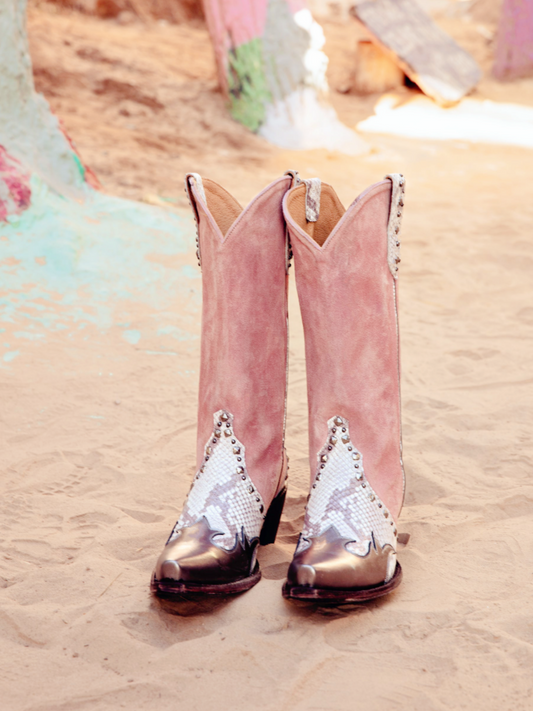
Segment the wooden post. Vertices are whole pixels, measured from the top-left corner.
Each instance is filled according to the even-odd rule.
[[[533,0],[504,0],[497,35],[495,57],[495,61],[492,72],[495,77],[501,80],[508,80],[533,74]]]

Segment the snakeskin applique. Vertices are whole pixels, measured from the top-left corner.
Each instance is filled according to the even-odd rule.
[[[261,496],[248,475],[245,462],[245,448],[234,434],[233,417],[228,411],[221,410],[214,414],[214,430],[205,448],[204,462],[196,474],[181,515],[172,532],[168,542],[171,542],[182,528],[191,526],[198,522],[202,517],[206,518],[210,528],[220,533],[213,538],[215,545],[229,550],[233,549],[238,537],[245,544],[245,537],[249,543],[259,537],[266,512],[265,506]]]
[[[311,540],[323,535],[329,528],[334,528],[340,538],[347,539],[346,549],[356,555],[364,557],[377,542],[382,549],[388,544],[396,551],[397,545],[397,529],[390,513],[373,490],[364,474],[363,456],[353,443],[349,434],[348,421],[340,416],[328,419],[329,436],[326,444],[318,455],[318,466],[308,503],[301,536],[295,553],[303,551],[311,545]]]

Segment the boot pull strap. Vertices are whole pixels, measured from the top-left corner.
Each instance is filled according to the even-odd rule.
[[[286,273],[288,276],[293,254],[288,227],[286,224],[285,231],[286,235],[285,242],[285,259]],[[284,172],[284,176],[290,176],[292,179],[291,188],[297,186],[302,182],[300,178],[298,170],[288,170]]]
[[[320,178],[313,178],[308,180],[303,181],[306,187],[305,210],[307,222],[317,222],[320,214],[321,182]]]
[[[200,197],[207,206],[205,193],[201,176],[196,173],[188,173],[185,177],[185,190],[192,210],[196,225],[196,254],[199,268],[201,268],[201,259],[199,237],[199,216],[194,197],[192,193],[192,187],[194,184]]]
[[[400,260],[400,241],[399,236],[404,205],[405,183],[405,179],[402,174],[389,174],[384,177],[392,182],[392,192],[387,233],[388,245],[388,265],[393,278],[397,280]]]

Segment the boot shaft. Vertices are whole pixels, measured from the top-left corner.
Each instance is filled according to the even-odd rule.
[[[279,488],[285,465],[284,444],[287,356],[287,305],[286,232],[281,205],[283,196],[291,184],[291,177],[280,178],[267,187],[243,210],[233,197],[213,181],[200,179],[195,173],[186,176],[186,185],[198,225],[199,258],[203,280],[202,331],[198,418],[197,463],[199,469],[205,457],[205,446],[213,431],[213,414],[220,410],[231,412],[236,435],[246,448],[246,463],[249,474],[268,505]]]
[[[345,210],[330,185],[323,184],[320,192],[317,183],[294,187],[284,198],[284,211],[294,254],[296,280],[305,334],[309,412],[310,465],[313,478],[317,470],[317,457],[328,437],[328,420],[336,415],[348,420],[352,440],[365,459],[365,472],[373,488],[389,508],[394,518],[398,516],[403,501],[404,481],[401,456],[400,365],[396,277],[399,258],[399,223],[403,201],[403,177],[392,176],[368,189]]]

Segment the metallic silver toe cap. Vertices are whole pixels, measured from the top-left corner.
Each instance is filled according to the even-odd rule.
[[[292,585],[309,585],[313,587],[329,589],[348,589],[365,588],[386,583],[393,577],[396,567],[396,552],[392,546],[388,544],[383,547],[372,536],[367,554],[363,556],[348,551],[345,546],[352,541],[341,537],[333,525],[321,536],[309,539],[309,546],[295,555],[288,571],[288,583]]]
[[[246,537],[236,539],[234,547],[230,550],[217,546],[216,539],[220,532],[210,529],[207,518],[203,517],[192,526],[182,528],[176,537],[169,541],[158,559],[155,570],[155,580],[165,580],[163,579],[196,583],[217,584],[235,581],[249,576],[255,564],[255,550],[258,543],[258,538],[250,542]]]

